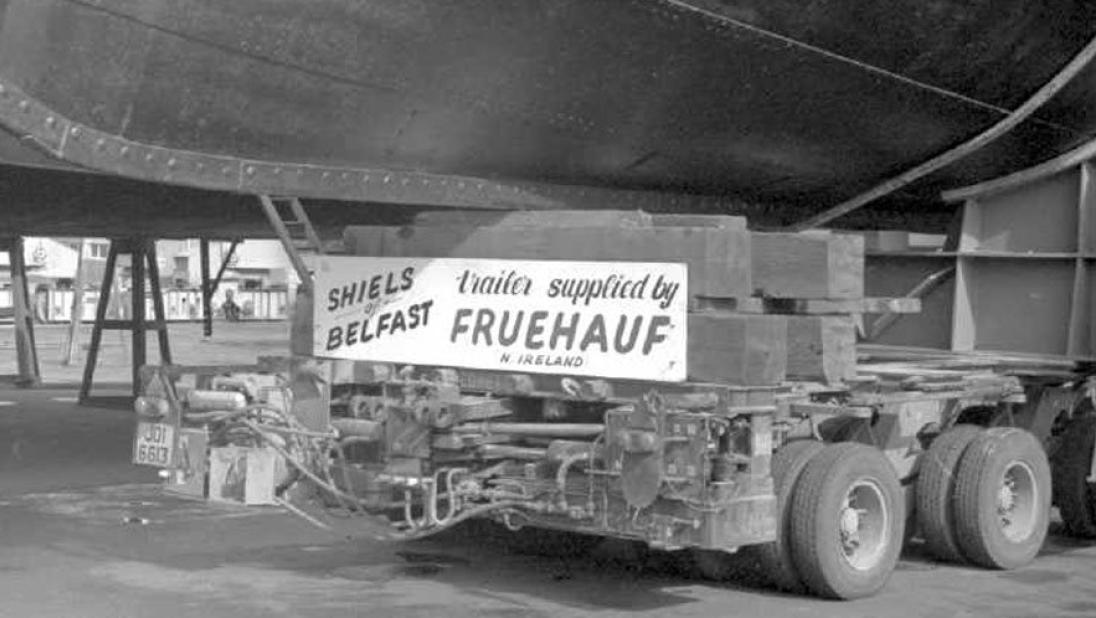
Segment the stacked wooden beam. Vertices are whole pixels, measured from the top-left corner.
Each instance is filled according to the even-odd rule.
[[[403,257],[434,257],[598,261],[686,262],[689,268],[690,293],[725,297],[748,296],[750,292],[750,271],[749,238],[744,219],[737,217],[714,217],[710,226],[673,225],[673,220],[643,213],[622,211],[615,221],[606,211],[595,214],[571,211],[518,212],[485,224],[478,216],[469,223],[439,219],[427,219],[406,227],[352,226],[345,233],[344,244],[348,253],[356,255]]]
[[[895,300],[863,298],[863,242],[859,237],[824,233],[785,234],[748,232],[744,218],[718,215],[661,215],[629,211],[553,211],[487,212],[449,211],[422,213],[412,225],[402,227],[354,226],[347,229],[343,239],[348,254],[368,256],[671,262],[688,264],[690,304],[688,354],[689,380],[739,385],[772,385],[790,378],[838,382],[855,376],[855,315],[870,310],[909,311],[910,304]]]
[[[752,237],[753,280],[756,298],[760,296],[764,311],[788,314],[788,350],[787,374],[790,379],[822,381],[828,383],[842,382],[856,377],[857,325],[863,313],[913,313],[920,310],[919,300],[906,298],[864,298],[864,242],[862,236],[818,231],[796,233],[755,233]]]

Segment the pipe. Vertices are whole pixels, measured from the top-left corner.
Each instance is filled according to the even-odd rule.
[[[471,518],[483,515],[489,512],[504,509],[514,509],[526,506],[524,503],[516,501],[505,501],[483,505],[470,509],[459,515],[445,525],[419,530],[409,533],[389,533],[389,538],[396,540],[412,540],[427,537],[452,527]]]
[[[506,458],[534,460],[541,460],[547,458],[547,450],[543,449],[505,445],[489,445],[479,446],[478,453],[481,457],[489,459]]]
[[[465,424],[459,425],[453,428],[454,433],[473,434],[508,434],[528,436],[571,437],[596,437],[604,432],[604,425],[587,423],[531,423],[483,422],[485,423]]]
[[[794,225],[785,230],[796,232],[818,227],[906,186],[919,179],[959,160],[977,151],[1000,137],[1024,121],[1053,97],[1084,69],[1096,55],[1096,36],[1082,50],[1053,77],[1021,105],[1000,121],[972,138],[900,174],[885,181],[865,192]]]
[[[317,432],[304,429],[299,429],[287,427],[281,427],[273,425],[263,425],[263,431],[289,435],[296,435],[316,439],[322,439],[331,440],[337,437],[334,433],[321,432]]]
[[[329,424],[336,429],[340,437],[356,437],[368,440],[376,441],[382,439],[384,434],[384,426],[379,422],[360,419],[336,418],[330,420]]]

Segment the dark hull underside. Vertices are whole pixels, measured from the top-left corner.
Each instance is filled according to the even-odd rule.
[[[787,223],[823,209],[968,138],[1003,118],[1071,58],[1096,32],[1095,4],[1079,0],[560,0],[232,0],[0,0],[0,122],[7,130],[0,143],[1,226],[35,230],[47,199],[25,181],[55,173],[19,168],[56,165],[211,191],[173,194],[169,201],[212,199],[215,205],[242,201],[225,193],[280,193],[363,203],[454,206],[646,208],[652,210],[742,210],[767,224]],[[887,199],[846,223],[933,229],[945,218],[938,191],[1027,167],[1086,141],[1096,132],[1096,68],[1089,68],[1035,116],[994,144]],[[117,179],[57,182],[84,188],[61,202],[86,199],[93,210],[109,207],[94,187],[118,188]],[[158,218],[160,205],[133,199],[134,211]]]

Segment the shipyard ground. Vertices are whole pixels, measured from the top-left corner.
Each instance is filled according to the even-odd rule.
[[[654,552],[640,558],[619,546],[604,546],[580,557],[549,557],[528,553],[500,532],[487,538],[459,534],[416,543],[346,542],[278,510],[252,510],[177,499],[158,491],[154,471],[129,465],[132,414],[119,405],[77,406],[74,387],[55,371],[55,357],[42,362],[49,387],[34,391],[0,387],[0,617],[27,617],[322,616],[544,618],[579,616],[723,616],[898,617],[1080,617],[1096,615],[1096,545],[1053,535],[1034,565],[1010,573],[933,563],[914,548],[907,552],[886,589],[876,597],[846,604],[778,594],[763,588],[745,563],[734,580],[720,585],[699,580],[682,554]],[[179,325],[173,341],[182,362],[237,362],[259,354],[279,354],[280,325],[244,325],[201,343],[197,325]],[[119,383],[127,374],[118,348],[101,369],[104,382],[98,395],[125,395]],[[0,327],[0,374],[10,370],[10,328]]]

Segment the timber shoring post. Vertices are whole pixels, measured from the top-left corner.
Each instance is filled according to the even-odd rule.
[[[24,257],[24,239],[18,236],[10,239],[8,246],[14,316],[15,321],[14,328],[18,370],[16,385],[24,387],[32,387],[41,384],[41,376],[34,333],[33,316],[30,306],[29,289],[26,276],[26,265]]]
[[[210,265],[209,240],[205,238],[199,239],[200,251],[201,289],[202,299],[203,321],[203,337],[208,339],[212,336],[213,324],[213,317],[212,300],[213,292],[210,277]]]
[[[146,257],[148,261],[148,272],[150,291],[152,296],[154,313],[155,327],[158,333],[161,364],[172,364],[167,325],[160,282],[160,276],[155,240],[147,240],[145,245]]]
[[[158,331],[161,362],[171,364],[171,359],[166,320],[159,282],[159,271],[156,259],[155,241],[147,238],[132,238],[123,240],[116,239],[112,240],[105,271],[79,398],[81,403],[85,403],[89,398],[94,372],[100,349],[103,330],[117,330],[124,336],[121,331],[130,330],[132,341],[132,392],[134,397],[139,395],[141,387],[141,368],[146,364],[147,356],[146,348],[148,324],[146,316],[146,298],[149,291],[153,294],[154,328]],[[107,312],[112,288],[114,284],[118,254],[127,253],[131,256],[130,319],[107,319]],[[146,272],[149,280],[146,285]]]
[[[95,320],[92,330],[92,334],[85,365],[84,373],[79,394],[79,403],[85,403],[89,397],[101,342],[103,329],[114,280],[114,274],[118,255],[120,249],[118,240],[112,238],[110,246],[98,299]]]
[[[146,296],[145,267],[147,255],[146,239],[131,239],[131,289],[132,377],[133,381],[132,390],[135,397],[139,394],[140,386],[140,367],[146,363],[147,352],[146,345],[146,325],[145,302]]]

